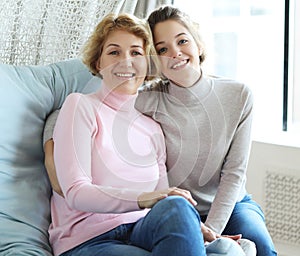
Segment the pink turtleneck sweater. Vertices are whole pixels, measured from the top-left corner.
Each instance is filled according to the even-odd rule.
[[[94,237],[104,233],[122,224],[135,222],[146,215],[148,211],[139,209],[137,202],[137,198],[142,192],[151,191],[168,187],[165,164],[166,158],[164,139],[160,126],[150,118],[143,115],[133,108],[137,95],[127,95],[110,92],[104,84],[97,93],[86,95],[75,93],[68,96],[60,112],[56,125],[53,138],[55,143],[54,155],[58,178],[65,197],[64,199],[54,192],[52,197],[51,204],[52,223],[49,228],[50,241],[56,256]]]

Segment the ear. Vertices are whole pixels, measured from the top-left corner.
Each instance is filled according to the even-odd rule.
[[[200,57],[203,53],[203,51],[202,47],[198,47],[198,53]]]
[[[96,64],[96,68],[98,72],[101,70],[101,67],[98,61]]]
[[[96,68],[99,73],[101,70],[101,65],[100,61],[101,63],[100,59],[101,58],[99,58],[96,63]]]
[[[205,57],[205,53],[203,47],[198,47],[198,51],[200,64],[200,66],[203,61],[204,61]]]

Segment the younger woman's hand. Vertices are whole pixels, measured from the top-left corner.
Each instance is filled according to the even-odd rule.
[[[237,241],[240,239],[241,239],[242,235],[238,234],[239,235],[222,235],[218,234],[208,227],[203,223],[201,221],[201,231],[203,235],[204,239],[204,242],[211,242],[216,239],[222,237],[230,238],[231,239]]]
[[[218,234],[208,227],[203,223],[201,221],[201,231],[203,235],[204,240],[205,244],[207,242],[211,242],[218,238],[222,237],[220,236],[222,235]]]

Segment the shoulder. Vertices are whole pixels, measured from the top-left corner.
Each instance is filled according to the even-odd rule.
[[[213,85],[214,90],[219,94],[225,95],[229,98],[242,100],[245,101],[251,102],[253,101],[253,97],[252,92],[249,86],[248,86],[244,83],[240,81],[235,80],[224,77],[208,76],[207,78]]]
[[[80,100],[83,95],[84,94],[79,93],[75,92],[77,93],[71,93],[67,96],[65,101],[63,105],[64,107],[64,105],[75,104]]]
[[[93,109],[96,104],[94,104],[95,100],[95,98],[94,94],[85,94],[79,93],[75,92],[77,93],[72,93],[67,96],[65,101],[62,107],[61,111],[70,113],[74,113],[74,115],[83,114],[88,115],[93,113],[92,109]]]
[[[140,93],[151,92],[168,92],[168,88],[169,84],[168,80],[164,80],[158,79],[160,80],[153,81],[150,83],[143,85],[139,90]]]
[[[146,84],[141,87],[138,92],[139,93],[139,97],[151,97],[151,95],[155,95],[155,98],[156,96],[161,94],[161,95],[165,93],[169,93],[169,81],[167,80],[158,80],[154,82],[153,82],[150,84]]]
[[[73,110],[76,105],[78,105],[79,100],[80,102],[81,94],[79,93],[72,93],[68,95],[67,96],[63,104],[61,109],[60,114],[65,112],[69,112]]]
[[[207,79],[212,81],[215,86],[223,87],[225,86],[229,88],[240,90],[247,87],[246,84],[240,81],[224,77],[212,76],[207,76]]]
[[[89,104],[97,100],[95,93],[90,94],[86,94],[75,92],[76,93],[72,93],[67,96],[64,104],[76,104],[83,105]]]
[[[135,108],[139,111],[143,113],[148,115],[152,115],[156,111],[159,104],[161,98],[164,93],[168,92],[168,83],[162,82],[164,81],[159,80],[159,81],[149,84],[145,85],[140,88],[138,92],[138,96],[135,103]]]

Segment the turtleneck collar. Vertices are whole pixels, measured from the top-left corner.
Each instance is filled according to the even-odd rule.
[[[209,95],[213,88],[213,86],[211,82],[206,78],[205,78],[203,74],[200,79],[193,85],[190,87],[182,87],[177,85],[170,81],[170,83],[168,89],[169,94],[172,98],[174,97],[178,102],[178,100],[182,103],[186,105],[192,105],[199,104],[199,102],[203,102]]]
[[[134,110],[134,105],[136,98],[138,94],[137,93],[132,95],[128,94],[123,94],[112,90],[102,82],[102,85],[98,92],[96,93],[99,98],[102,102],[110,107],[115,110],[125,112],[129,112],[133,110]]]

